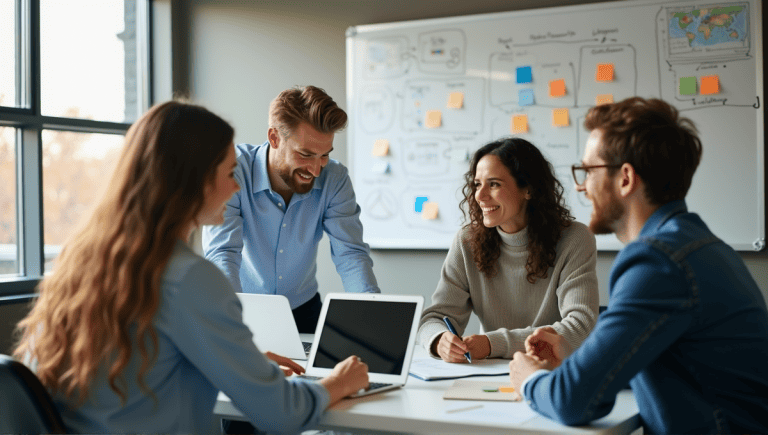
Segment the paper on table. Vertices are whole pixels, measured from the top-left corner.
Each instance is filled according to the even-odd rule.
[[[448,363],[442,360],[435,359],[428,356],[414,356],[410,368],[410,375],[426,381],[438,380],[453,379],[475,376],[484,376],[509,375],[509,360],[501,359],[487,359],[474,361],[470,364],[460,363]]]
[[[484,402],[481,408],[475,407],[462,411],[461,408],[467,408],[466,402],[461,405],[456,404],[451,406],[441,415],[441,419],[449,421],[466,421],[490,423],[502,423],[506,425],[515,424],[520,424],[538,416],[525,402]]]
[[[517,401],[521,400],[521,396],[515,392],[506,392],[502,391],[502,387],[508,387],[512,390],[508,380],[501,382],[475,381],[463,379],[455,380],[453,385],[446,390],[443,396],[444,399],[463,400],[503,401]]]

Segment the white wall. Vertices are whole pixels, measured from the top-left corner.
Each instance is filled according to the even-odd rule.
[[[194,99],[233,123],[236,129],[236,142],[262,143],[266,138],[268,103],[283,89],[296,85],[315,85],[325,89],[342,107],[346,108],[345,79],[345,30],[350,26],[367,24],[589,3],[595,1],[533,0],[451,0],[440,2],[414,0],[377,1],[373,0],[321,1],[312,0],[240,2],[236,4],[212,0],[186,0],[188,18],[188,63],[190,94]],[[446,251],[377,250],[372,253],[375,273],[382,291],[388,293],[411,293],[424,295],[428,304],[437,282]],[[327,239],[323,240],[318,261],[318,278],[322,293],[342,290],[341,282],[331,261]],[[768,300],[768,253],[744,253],[742,257]],[[599,253],[597,265],[602,305],[607,304],[608,276],[614,253]],[[347,158],[346,138],[344,133],[337,135],[332,157],[346,164]],[[475,331],[478,325],[474,320],[470,330]]]

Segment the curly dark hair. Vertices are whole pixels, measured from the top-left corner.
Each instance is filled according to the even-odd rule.
[[[482,211],[475,197],[475,179],[478,162],[487,155],[496,155],[508,170],[520,188],[530,187],[531,199],[527,202],[526,210],[528,221],[528,257],[526,265],[527,279],[530,283],[535,283],[537,278],[546,278],[549,267],[555,266],[556,246],[563,230],[570,225],[574,218],[565,204],[563,187],[556,177],[553,167],[533,144],[521,138],[503,138],[485,145],[476,151],[471,161],[470,168],[465,175],[464,198],[460,204],[466,222],[465,227],[474,261],[479,270],[487,276],[492,277],[497,273],[497,263],[501,250],[501,238],[496,229],[486,227],[483,223]]]

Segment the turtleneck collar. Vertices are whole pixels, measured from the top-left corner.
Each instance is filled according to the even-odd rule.
[[[498,232],[501,237],[504,244],[510,247],[526,247],[528,243],[528,227],[526,226],[521,230],[515,233],[507,233],[502,231],[500,227],[496,227]]]

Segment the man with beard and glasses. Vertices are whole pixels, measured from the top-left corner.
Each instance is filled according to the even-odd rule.
[[[609,414],[619,391],[630,383],[646,433],[767,433],[768,429],[768,318],[765,300],[739,255],[711,232],[697,214],[689,212],[684,199],[703,152],[694,124],[662,100],[635,98],[591,108],[584,125],[590,131],[581,165],[572,167],[576,186],[594,204],[589,228],[596,234],[614,233],[627,246],[616,256],[610,275],[610,299],[594,330],[578,349],[572,352],[565,339],[550,328],[539,328],[526,339],[526,353],[517,352],[510,364],[510,381],[535,411],[565,424],[581,425]]]
[[[360,212],[347,169],[337,161],[330,158],[335,133],[347,124],[347,114],[322,89],[312,86],[284,90],[270,103],[268,140],[260,145],[238,144],[235,178],[241,188],[227,204],[224,224],[216,227],[206,227],[203,232],[203,245],[206,258],[216,264],[225,274],[237,292],[284,295],[288,297],[299,332],[314,333],[322,305],[316,277],[318,245],[324,232],[328,234],[333,260],[347,292],[380,292],[372,268],[368,245],[363,242],[363,229],[359,218]]]

